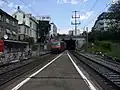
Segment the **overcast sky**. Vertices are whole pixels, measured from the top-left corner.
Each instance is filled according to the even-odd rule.
[[[81,16],[80,21],[81,21],[81,25],[79,25],[79,28],[82,28],[88,26],[90,30],[91,29],[98,15],[102,12],[106,11],[108,9],[109,5],[107,4],[112,1],[112,0],[4,0],[6,2],[4,2],[1,0],[0,1],[0,8],[1,8],[5,11],[11,14],[16,11],[16,8],[18,5],[22,7],[20,8],[27,13],[31,13],[35,16],[42,15],[50,15],[52,19],[52,20],[57,26],[59,30],[58,32],[61,33],[68,33],[68,29],[69,30],[75,27],[71,25],[71,22],[73,13],[72,11],[76,10],[81,12],[77,13]],[[115,2],[117,0],[113,0],[113,1]],[[108,5],[108,6],[107,8],[106,5]]]

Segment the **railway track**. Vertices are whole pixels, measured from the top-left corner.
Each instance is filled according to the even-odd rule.
[[[51,57],[52,58],[56,55],[47,55],[47,56],[40,58],[38,58],[32,61],[27,63],[23,63],[20,65],[18,65],[18,66],[7,71],[2,73],[0,73],[0,86],[4,85],[5,84],[18,77],[30,71],[38,66],[39,66],[49,61]]]
[[[119,69],[120,65],[119,67],[118,64],[103,60],[99,58],[96,59],[95,57],[89,57],[81,53],[76,52],[72,52],[73,55],[83,62],[89,67],[99,74],[99,75],[109,83],[111,83],[109,84],[115,88],[114,90],[120,90],[120,67]],[[81,57],[83,58],[85,59],[81,59]]]
[[[80,55],[81,55],[89,59],[90,59],[95,62],[105,66],[106,67],[114,70],[119,73],[120,73],[120,63],[116,62],[114,62],[104,59],[93,56],[95,55],[84,54],[80,53]]]

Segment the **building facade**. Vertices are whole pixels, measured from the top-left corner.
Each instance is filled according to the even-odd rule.
[[[73,32],[75,32],[73,30],[69,30],[68,34],[71,36],[73,36]]]
[[[36,42],[36,38],[37,26],[38,22],[37,21],[31,14],[27,14],[21,10],[19,6],[18,7],[17,11],[12,15],[12,16],[18,20],[19,30],[19,34],[18,32],[20,40],[22,40],[26,38],[26,37],[30,37],[34,38],[35,43]]]
[[[53,37],[57,36],[57,26],[53,23],[49,24],[51,25],[49,34],[52,38]]]
[[[14,40],[18,40],[18,33],[17,35],[18,31],[18,21],[14,18],[2,10],[0,8],[0,38],[3,39]],[[7,38],[4,38],[5,37]]]
[[[79,36],[80,34],[80,30],[78,30],[80,29],[76,30],[76,34],[75,35],[75,30],[69,30],[68,34],[71,36]]]
[[[112,23],[115,24],[116,22],[115,16],[114,18],[112,14],[114,13],[106,12],[104,12],[100,15],[99,16],[94,25],[93,28],[95,30],[107,31],[109,27]]]

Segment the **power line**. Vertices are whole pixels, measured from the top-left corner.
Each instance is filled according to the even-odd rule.
[[[9,5],[10,3],[6,0],[0,0]],[[16,8],[12,6],[11,8],[16,9]]]
[[[92,10],[96,5],[98,1],[99,0],[95,0],[95,1],[92,6],[90,10],[88,11],[92,11]]]
[[[9,4],[7,0],[0,0],[2,1],[8,4]]]
[[[93,9],[93,7],[94,9],[99,0],[95,0],[95,1],[92,6],[89,10],[90,11],[94,10]]]
[[[23,4],[27,6],[30,10],[39,16],[39,15],[33,8],[28,6],[23,0],[20,0]]]
[[[28,7],[31,11],[38,15],[33,9],[34,8],[29,7],[23,0],[20,0],[24,5]],[[2,1],[9,5],[10,3],[6,0],[0,0]],[[17,8],[15,7],[11,7],[15,9]]]
[[[106,6],[94,17],[90,20],[90,22],[88,23],[85,26],[88,26],[93,20],[96,19],[97,16],[100,15],[110,5],[111,2],[109,2],[109,4],[106,4]],[[110,0],[111,1],[111,0]]]

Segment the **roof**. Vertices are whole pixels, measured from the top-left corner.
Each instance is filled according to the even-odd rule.
[[[26,14],[24,15],[26,16],[36,23],[38,23],[38,21],[33,18],[35,17],[31,16],[28,16],[30,15],[26,13],[20,9],[19,9],[13,14],[12,15],[12,16],[16,15],[18,13]]]
[[[30,27],[24,24],[17,24],[20,26],[25,26],[29,28],[30,28]]]
[[[38,23],[38,22],[34,17],[30,17],[30,19],[36,23]]]
[[[20,9],[18,10],[14,13],[13,12],[12,16],[18,14],[16,13],[21,13],[25,14],[25,12]]]
[[[1,12],[7,16],[13,19],[18,22],[18,20],[13,17],[1,9],[0,8],[0,12]]]

